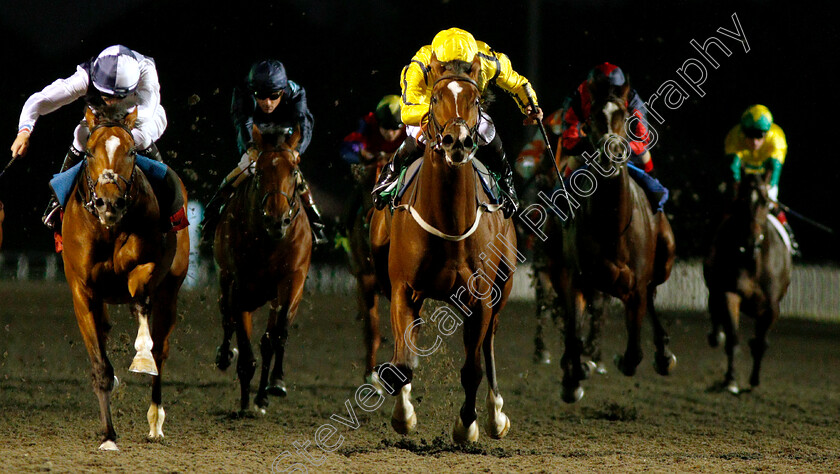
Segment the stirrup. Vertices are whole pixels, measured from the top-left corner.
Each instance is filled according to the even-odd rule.
[[[58,201],[51,201],[42,219],[43,224],[51,230],[57,232],[57,226],[56,219],[60,219],[60,215],[61,207]],[[49,206],[53,206],[51,210]]]
[[[315,245],[321,245],[327,243],[328,241],[324,231],[325,227],[323,223],[317,222],[311,223],[311,228]]]

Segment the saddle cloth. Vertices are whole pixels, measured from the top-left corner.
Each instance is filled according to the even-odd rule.
[[[494,177],[478,159],[472,159],[471,164],[475,174],[491,204],[500,204],[499,198],[501,194],[497,183]],[[419,158],[409,165],[401,175],[397,183],[397,192],[393,203],[398,204],[411,183],[415,178],[423,161],[423,158]]]

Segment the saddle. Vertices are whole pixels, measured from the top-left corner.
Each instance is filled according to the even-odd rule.
[[[497,179],[478,159],[473,159],[471,163],[478,182],[480,183],[489,204],[501,204],[501,194]],[[400,175],[396,182],[393,193],[393,199],[391,200],[392,208],[399,204],[409,186],[415,178],[424,159],[421,157],[402,170]]]

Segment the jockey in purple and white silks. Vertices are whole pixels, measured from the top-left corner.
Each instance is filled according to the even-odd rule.
[[[161,103],[159,80],[154,60],[122,45],[114,45],[103,50],[98,56],[78,65],[74,74],[66,78],[56,80],[42,90],[30,96],[25,103],[20,116],[17,136],[11,148],[13,157],[25,155],[29,147],[30,137],[40,116],[48,114],[79,99],[83,99],[88,107],[98,115],[110,106],[129,113],[136,107],[138,116],[132,134],[138,154],[162,161],[155,143],[162,135],[167,125],[167,118]],[[66,170],[82,160],[90,132],[85,121],[81,120],[74,131],[73,142],[63,162],[61,172]],[[54,196],[42,218],[46,226],[55,229],[59,205]],[[177,227],[187,224],[185,216],[172,215],[172,223]],[[174,187],[173,171],[169,168],[165,180],[167,187]],[[175,214],[183,214],[182,204],[178,207],[177,202],[173,205]],[[180,196],[180,192],[172,190],[173,194]]]

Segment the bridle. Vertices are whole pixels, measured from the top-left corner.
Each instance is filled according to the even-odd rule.
[[[297,217],[300,211],[301,207],[300,203],[298,199],[297,185],[295,185],[295,190],[291,195],[282,190],[269,189],[264,192],[260,201],[264,219],[270,218],[265,209],[267,202],[272,195],[279,194],[285,198],[289,206],[288,212],[286,213],[290,223]],[[255,190],[259,190],[262,176],[263,173],[258,168],[254,174],[254,182]],[[300,179],[301,174],[298,167],[294,165],[292,175],[292,179],[297,183]],[[295,152],[290,148],[282,147],[269,152],[287,152],[291,153]],[[259,156],[261,156],[268,151],[261,151]]]
[[[129,206],[132,200],[130,194],[134,181],[136,166],[132,163],[130,176],[127,179],[121,175],[113,172],[107,173],[103,173],[95,182],[92,178],[89,171],[89,158],[93,158],[94,156],[90,149],[86,148],[83,168],[87,194],[87,199],[82,193],[81,189],[77,188],[80,196],[84,204],[84,208],[93,215],[98,218],[97,204],[100,206],[104,204],[103,200],[96,192],[95,188],[97,183],[106,184],[115,184],[122,194],[118,199],[124,202],[125,206]],[[132,147],[127,151],[127,156],[134,160],[136,156],[136,149],[130,129],[124,123],[113,121],[96,124],[90,131],[91,137],[97,129],[106,128],[118,127],[126,131],[132,140]],[[120,182],[124,183],[124,189]]]
[[[442,133],[449,125],[464,125],[469,131],[469,135],[473,143],[468,157],[472,158],[478,149],[478,129],[480,120],[476,120],[476,124],[472,127],[469,127],[465,119],[459,116],[453,117],[441,125],[436,119],[433,106],[429,106],[429,122],[430,126],[426,138],[437,154],[442,154]],[[465,82],[473,86],[478,90],[478,84],[471,78],[464,76],[444,76],[436,80],[433,85],[433,91],[439,82],[446,81],[452,81]],[[481,110],[479,106],[479,114],[481,114]]]

